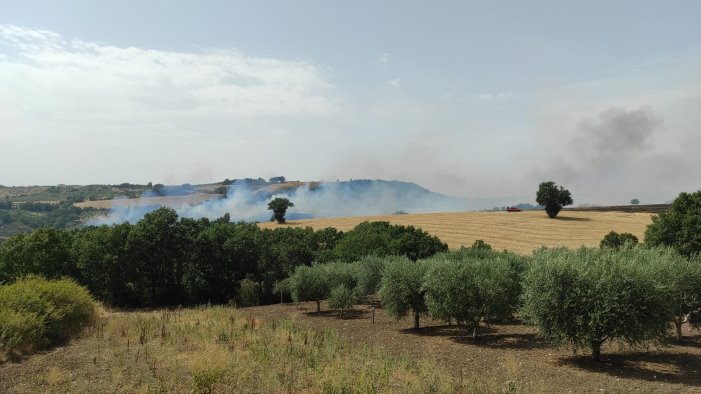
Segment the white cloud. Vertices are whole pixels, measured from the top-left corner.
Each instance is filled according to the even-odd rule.
[[[329,70],[311,62],[253,56],[234,49],[214,49],[189,52],[178,52],[132,47],[117,47],[95,42],[67,38],[53,32],[0,24],[0,168],[18,168],[2,178],[6,184],[143,181],[195,182],[242,175],[276,173],[282,168],[279,162],[260,161],[261,152],[278,157],[315,132],[303,127],[291,127],[290,137],[281,131],[291,126],[329,120],[336,116],[342,102],[328,76]],[[200,162],[214,170],[198,171],[197,179],[188,179]]]
[[[236,50],[209,50],[191,53],[163,51],[132,47],[124,48],[77,40],[68,40],[55,33],[2,24],[0,28],[0,51],[5,54],[0,60],[0,101],[10,101],[28,117],[36,118],[36,114],[53,119],[63,119],[76,117],[117,121],[127,119],[153,120],[164,116],[246,118],[260,116],[321,116],[334,113],[336,105],[332,97],[333,85],[329,83],[322,68],[308,62],[257,57],[248,55]]]
[[[394,87],[399,87],[401,80],[400,78],[396,78],[394,79],[390,80],[389,79],[388,84]]]

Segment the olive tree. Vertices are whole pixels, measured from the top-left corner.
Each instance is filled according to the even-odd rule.
[[[427,271],[423,288],[426,293],[426,303],[429,314],[437,319],[448,320],[454,319],[459,325],[466,324],[471,327],[473,339],[477,336],[480,322],[484,320],[504,320],[511,317],[518,305],[520,293],[520,274],[518,266],[514,264],[503,253],[492,253],[491,258],[481,258],[464,254],[457,258],[445,255],[439,255],[431,259],[431,263]]]
[[[335,309],[340,309],[340,317],[343,318],[343,314],[345,309],[351,308],[357,301],[357,297],[353,290],[349,288],[343,284],[335,287],[330,291],[329,302],[329,307]]]
[[[317,306],[317,312],[320,312],[320,304],[322,300],[328,297],[330,288],[329,285],[328,271],[322,265],[318,265],[310,266],[298,266],[290,278],[289,285],[290,290],[293,300],[297,302],[310,301],[315,301]]]
[[[543,336],[559,344],[570,344],[574,349],[590,347],[592,360],[599,361],[601,344],[609,340],[618,340],[632,347],[665,339],[671,316],[665,294],[655,282],[654,275],[642,264],[618,251],[611,249],[594,249],[582,248],[574,252],[566,249],[542,250],[536,252],[524,278],[523,313],[527,320],[539,328]]]
[[[380,286],[380,296],[382,301],[382,305],[387,314],[398,319],[406,316],[411,312],[414,318],[414,329],[419,329],[419,319],[420,315],[426,312],[426,305],[424,296],[423,283],[427,267],[427,262],[421,260],[414,262],[407,258],[394,258],[387,261],[382,272],[382,278]]]
[[[358,296],[363,297],[371,296],[377,293],[379,289],[382,276],[382,270],[387,260],[392,258],[383,258],[375,256],[365,256],[355,263],[356,287],[356,292]]]
[[[561,210],[563,206],[571,205],[573,202],[570,192],[561,186],[559,187],[552,181],[540,183],[536,197],[536,201],[539,205],[544,206],[546,212],[550,218],[555,218]]]
[[[646,253],[648,263],[653,271],[653,276],[664,293],[669,306],[675,331],[676,340],[682,339],[682,327],[685,322],[698,327],[699,322],[694,322],[691,318],[692,314],[701,310],[701,262],[698,257],[691,259],[685,258],[670,248],[651,248],[644,250],[640,250],[638,254]],[[638,257],[637,261],[642,260]]]

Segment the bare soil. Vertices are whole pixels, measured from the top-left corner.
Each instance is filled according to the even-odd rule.
[[[614,343],[602,347],[602,361],[597,363],[590,360],[588,352],[573,353],[571,349],[554,347],[538,337],[534,328],[518,324],[494,325],[482,328],[477,340],[471,339],[471,330],[424,319],[420,323],[425,326],[417,331],[411,329],[413,320],[409,318],[398,321],[383,314],[382,309],[375,308],[375,323],[371,324],[371,308],[365,304],[346,312],[342,320],[336,312],[323,308],[318,314],[314,302],[298,305],[284,304],[242,309],[263,320],[290,318],[308,322],[319,328],[331,328],[343,334],[356,343],[380,347],[396,355],[405,354],[413,358],[425,357],[436,362],[451,373],[457,381],[465,385],[474,380],[495,388],[512,386],[523,392],[701,392],[701,332],[685,328],[683,341],[665,347],[631,350]]]

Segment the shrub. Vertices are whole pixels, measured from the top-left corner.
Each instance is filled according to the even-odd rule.
[[[49,281],[38,277],[29,277],[17,281],[9,285],[0,286],[0,310],[3,316],[0,320],[0,346],[7,351],[19,351],[36,349],[64,341],[93,319],[96,312],[96,305],[87,290],[70,280],[65,279]]]
[[[491,245],[480,239],[476,240],[475,240],[471,247],[471,248],[475,249],[479,249],[492,250],[492,249]]]
[[[473,338],[477,336],[477,331],[482,320],[505,320],[511,318],[518,305],[520,293],[520,273],[517,265],[513,264],[504,254],[494,253],[491,258],[487,259],[472,256],[460,258],[439,255],[431,259],[431,264],[427,271],[423,288],[426,293],[426,303],[429,313],[436,318],[446,320],[454,319],[458,324],[467,324],[473,328]]]
[[[632,245],[638,244],[638,238],[634,235],[630,233],[619,233],[612,231],[601,240],[600,245],[601,248],[611,248],[618,249],[627,243],[629,243]]]
[[[380,294],[383,308],[389,315],[398,319],[404,317],[412,311],[414,319],[414,329],[419,329],[419,316],[427,311],[424,295],[424,291],[422,286],[425,274],[428,266],[427,262],[422,260],[413,262],[407,258],[395,258],[387,261],[382,272],[382,278],[380,288]]]
[[[261,288],[259,283],[250,279],[242,279],[239,284],[239,288],[238,297],[240,305],[244,307],[249,306],[254,306],[260,304],[260,296]]]
[[[599,361],[601,344],[608,340],[619,340],[633,347],[664,339],[671,316],[665,294],[656,284],[652,270],[648,270],[645,264],[640,264],[633,248],[627,255],[611,249],[594,249],[582,248],[576,251],[563,249],[543,250],[536,252],[524,279],[524,305],[522,310],[528,321],[539,327],[542,335],[556,343],[570,344],[574,349],[588,347],[592,350],[592,359]]]
[[[0,350],[15,353],[25,353],[29,352],[33,349],[45,346],[47,343],[45,335],[45,321],[35,313],[29,312],[21,312],[7,308],[0,308]]]
[[[357,302],[357,298],[354,292],[344,284],[341,284],[331,290],[329,298],[329,307],[335,309],[340,309],[340,317],[343,318],[343,314],[344,310],[349,308]]]

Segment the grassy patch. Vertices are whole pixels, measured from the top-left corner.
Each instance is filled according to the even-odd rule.
[[[437,393],[454,391],[453,380],[449,375],[430,363],[391,356],[382,351],[365,346],[354,346],[331,330],[316,330],[290,320],[263,322],[227,307],[203,307],[172,311],[113,313],[99,319],[79,343],[81,354],[93,362],[80,369],[92,370],[89,380],[77,379],[72,383],[75,390],[130,392],[136,391],[159,392],[284,392],[365,393],[380,392]],[[49,382],[56,382],[56,372],[50,375],[38,377],[31,385],[38,390],[50,389]]]

